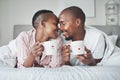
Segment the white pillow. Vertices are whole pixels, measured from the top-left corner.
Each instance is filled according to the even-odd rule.
[[[111,41],[113,44],[113,45],[117,45],[116,44],[118,38],[118,35],[111,35],[109,36],[108,36]]]

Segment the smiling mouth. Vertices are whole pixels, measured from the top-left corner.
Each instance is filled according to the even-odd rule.
[[[72,38],[72,36],[68,36],[70,35],[65,31],[63,32],[62,33],[62,34],[65,38],[65,40],[71,40]]]
[[[66,36],[67,32],[63,32],[62,34],[64,35],[62,36]]]

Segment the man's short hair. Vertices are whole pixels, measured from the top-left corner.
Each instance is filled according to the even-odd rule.
[[[85,14],[82,9],[76,6],[73,6],[69,7],[63,10],[62,12],[69,12],[72,16],[76,18],[80,18],[83,25],[84,25],[86,17]]]

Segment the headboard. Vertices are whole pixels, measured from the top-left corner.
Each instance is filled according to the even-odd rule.
[[[92,25],[92,26],[97,28],[101,30],[106,33],[106,34],[111,35],[115,34],[119,36],[118,37],[117,44],[116,44],[119,48],[120,46],[120,26],[111,26],[97,25]],[[33,28],[31,25],[14,25],[14,27],[13,38],[15,39],[20,32],[29,30]]]
[[[116,45],[119,47],[120,47],[120,26],[110,26],[98,25],[92,25],[92,26],[97,28],[98,29],[102,30],[104,32],[109,35],[118,35],[118,37]]]

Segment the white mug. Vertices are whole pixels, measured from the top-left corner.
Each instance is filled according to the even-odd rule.
[[[45,54],[48,55],[53,55],[57,53],[58,45],[58,43],[56,39],[54,39],[52,40],[43,42],[44,50]]]
[[[80,41],[82,40],[78,41],[72,41],[70,45],[71,46],[71,50],[72,50],[71,54],[76,55],[81,55],[85,53],[85,50],[84,41]]]

